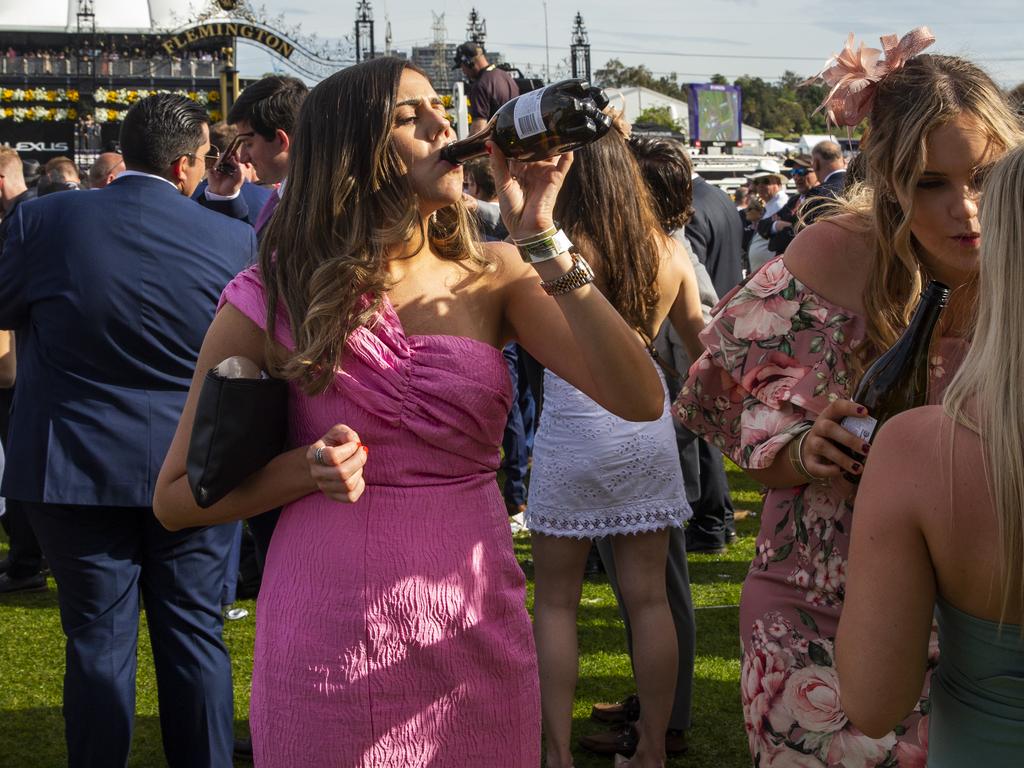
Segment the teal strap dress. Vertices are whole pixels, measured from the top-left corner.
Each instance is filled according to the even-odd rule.
[[[1024,765],[1024,642],[1019,625],[1002,625],[974,617],[954,607],[940,597],[937,601],[936,614],[939,630],[940,663],[932,679],[928,759],[928,768],[960,768],[973,765],[982,768],[998,768]]]

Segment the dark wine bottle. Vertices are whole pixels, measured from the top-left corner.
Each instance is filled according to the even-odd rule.
[[[501,106],[483,129],[463,139],[451,143],[442,150],[440,158],[457,165],[486,153],[485,142],[492,140],[507,157],[522,161],[538,161],[568,152],[603,136],[612,125],[612,119],[601,111],[609,102],[602,90],[581,79],[568,79],[521,95]]]
[[[911,320],[901,337],[867,369],[854,394],[853,400],[867,409],[869,415],[862,417],[846,417],[842,423],[843,427],[870,444],[881,425],[900,412],[927,404],[929,373],[929,351],[932,334],[940,315],[948,300],[950,289],[940,282],[930,281],[924,290]],[[840,446],[841,451],[863,462],[862,455]],[[859,477],[844,472],[844,477],[855,484],[859,481]]]

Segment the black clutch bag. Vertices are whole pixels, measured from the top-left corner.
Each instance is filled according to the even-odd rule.
[[[187,477],[196,502],[202,508],[211,506],[284,450],[287,433],[287,381],[270,378],[230,378],[217,373],[222,365],[208,371],[199,396],[187,458]]]

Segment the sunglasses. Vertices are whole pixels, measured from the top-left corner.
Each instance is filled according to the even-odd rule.
[[[216,147],[211,145],[210,149],[206,154],[201,157],[207,170],[213,169],[218,163],[220,159],[220,151]],[[184,156],[190,158],[193,162],[200,158],[196,153],[185,153]]]
[[[795,168],[790,171],[790,175],[793,177],[800,177],[808,175],[811,172],[810,169],[802,168]]]

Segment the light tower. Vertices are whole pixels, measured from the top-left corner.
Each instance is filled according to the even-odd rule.
[[[486,21],[481,17],[476,9],[472,8],[468,16],[466,40],[478,43],[481,47],[485,47],[486,29]]]
[[[374,24],[372,11],[369,0],[359,0],[357,7],[357,15],[355,25],[356,61],[359,62],[374,58],[375,54],[374,35]]]
[[[574,21],[574,26],[572,32],[571,55],[572,77],[591,81],[591,67],[589,38],[580,12],[577,12]]]
[[[432,81],[437,91],[447,91],[450,86],[451,79],[449,71],[450,65],[447,53],[447,47],[446,43],[447,33],[445,19],[445,13],[437,14],[432,12],[433,18],[433,25],[434,69]]]

